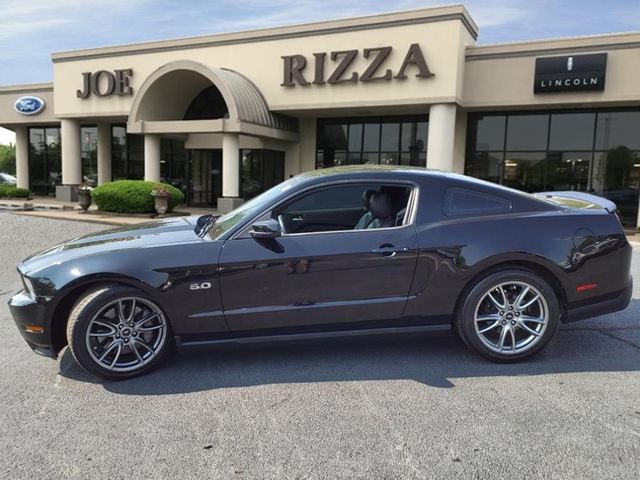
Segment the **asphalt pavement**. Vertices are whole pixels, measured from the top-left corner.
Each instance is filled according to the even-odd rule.
[[[0,478],[175,479],[231,478],[308,479],[516,478],[637,479],[640,471],[640,281],[636,281],[633,301],[627,311],[562,327],[549,347],[534,359],[514,365],[499,365],[480,359],[449,334],[411,336],[407,338],[253,348],[171,358],[148,376],[121,382],[101,382],[81,371],[68,351],[55,361],[32,354],[10,318],[6,302],[20,287],[15,265],[28,254],[81,234],[103,229],[101,225],[61,221],[1,213],[0,222]],[[633,269],[638,278],[640,256],[635,252]]]

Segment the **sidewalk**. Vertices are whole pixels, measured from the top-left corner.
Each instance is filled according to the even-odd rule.
[[[49,197],[35,197],[30,200],[0,200],[0,209],[13,211],[20,215],[46,218],[121,226],[132,225],[150,221],[156,219],[152,214],[140,215],[133,215],[102,213],[97,213],[97,209],[94,204],[90,209],[90,213],[83,213],[76,202],[61,202]],[[176,212],[181,216],[193,215],[216,214],[216,210],[212,208],[199,208],[180,206]]]

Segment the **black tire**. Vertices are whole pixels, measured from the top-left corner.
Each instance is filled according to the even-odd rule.
[[[536,274],[528,270],[512,268],[496,271],[480,279],[463,293],[461,305],[454,323],[464,343],[476,352],[492,361],[505,363],[518,361],[536,354],[550,342],[558,328],[560,316],[560,308],[556,293],[546,281]],[[522,328],[519,323],[520,318],[535,318],[529,314],[532,310],[521,310],[512,306],[501,309],[487,296],[493,291],[493,297],[499,299],[501,304],[510,305],[519,292],[524,290],[526,286],[530,287],[523,305],[538,294],[540,299],[528,308],[537,310],[541,319],[546,310],[546,321],[538,327],[539,320],[525,320],[526,324]],[[494,343],[492,338],[486,338],[493,335],[500,337],[504,329],[506,329],[504,344],[500,345],[500,338],[496,338]],[[477,310],[479,318],[491,317],[491,320],[475,322]],[[506,300],[497,294],[504,291],[510,300]],[[493,325],[497,325],[484,334],[480,332]],[[529,330],[538,331],[542,332],[534,336]],[[504,347],[504,350],[496,351],[498,347]],[[496,312],[485,310],[495,308]],[[481,316],[482,311],[490,313]],[[526,343],[528,338],[530,343]]]
[[[121,285],[108,285],[89,291],[80,298],[71,311],[67,326],[67,338],[70,350],[78,364],[88,372],[98,377],[109,380],[121,380],[141,375],[156,367],[166,356],[174,343],[169,323],[161,307],[145,293],[137,289]],[[140,328],[144,330],[144,324],[153,327],[153,322],[159,325],[153,335],[161,335],[154,353],[141,348],[143,335],[148,336],[151,332],[140,332],[133,333],[133,329],[118,330],[121,321],[115,318],[113,329],[118,335],[118,340],[111,334],[100,337],[100,340],[93,340],[94,336],[87,336],[92,321],[98,314],[102,315],[104,311],[112,311],[111,315],[117,315],[117,308],[110,310],[104,310],[119,300],[132,303],[129,312],[133,312],[129,320],[134,324],[136,312],[142,317],[153,317],[145,308],[155,308],[159,313],[156,318],[145,322],[139,319],[137,323],[143,323]],[[132,366],[126,367],[127,371],[117,371],[118,365],[114,364],[115,370],[98,362],[98,353],[90,351],[89,342],[105,342],[109,341],[118,342],[117,357],[116,362],[122,353],[131,360]],[[134,368],[140,357],[145,362]],[[99,350],[103,345],[95,345],[92,350]],[[136,349],[138,353],[134,356],[134,344],[139,345]],[[125,332],[129,330],[129,336],[125,338]],[[116,356],[116,351],[107,355]],[[144,355],[150,355],[145,361]],[[102,320],[104,316],[95,319]]]

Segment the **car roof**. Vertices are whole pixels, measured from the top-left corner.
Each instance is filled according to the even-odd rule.
[[[442,176],[447,174],[444,171],[411,166],[393,165],[378,165],[365,164],[361,165],[353,165],[323,168],[302,173],[295,177],[302,181],[319,179],[326,180],[335,177],[342,177],[349,178],[360,177],[364,174],[385,174],[381,176],[392,178],[395,177],[406,178],[408,174],[435,176]]]
[[[461,174],[435,169],[414,166],[365,164],[363,165],[354,165],[322,168],[305,172],[293,177],[300,182],[314,181],[321,182],[329,180],[339,180],[343,179],[358,178],[372,174],[374,178],[406,179],[414,176],[447,179],[455,183],[462,182],[469,184],[468,186],[473,186],[493,189],[512,194],[521,192],[502,185]]]
[[[545,210],[551,209],[549,203],[529,193],[523,192],[506,186],[469,176],[441,170],[413,166],[391,165],[376,165],[364,164],[323,168],[302,173],[292,178],[297,184],[314,184],[332,181],[369,178],[378,180],[387,179],[405,180],[418,177],[436,178],[449,181],[453,186],[483,190],[506,197],[513,201],[518,200]]]

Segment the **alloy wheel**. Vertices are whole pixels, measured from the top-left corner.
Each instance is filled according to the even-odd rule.
[[[140,297],[124,297],[112,301],[102,308],[92,317],[86,332],[86,345],[92,359],[101,367],[114,372],[126,372],[138,369],[152,361],[160,352],[165,343],[167,336],[167,324],[164,314],[155,304],[148,300]]]
[[[476,307],[474,319],[475,332],[484,345],[492,351],[504,355],[513,355],[522,353],[534,347],[541,339],[549,322],[549,308],[546,300],[539,290],[526,282],[516,281],[512,281],[494,285],[482,296]]]

